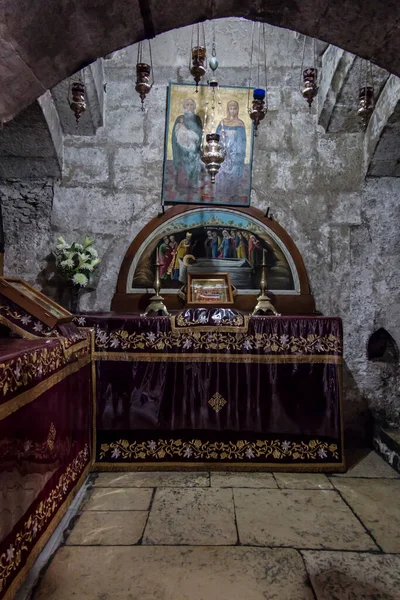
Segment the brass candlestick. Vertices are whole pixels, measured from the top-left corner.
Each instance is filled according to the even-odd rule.
[[[154,282],[154,286],[155,294],[150,299],[150,303],[143,314],[140,316],[147,316],[153,312],[158,314],[160,311],[162,315],[169,316],[167,309],[163,301],[165,299],[160,295],[161,285],[160,274],[159,270],[160,266],[159,259],[159,251],[157,247],[156,252],[156,261],[155,265],[156,269],[156,274]]]
[[[260,284],[261,293],[257,300],[257,304],[252,314],[254,316],[260,314],[266,314],[269,310],[276,316],[282,316],[276,310],[272,304],[270,298],[266,294],[267,282],[266,269],[267,265],[266,260],[266,252],[264,248],[263,253],[262,266]]]

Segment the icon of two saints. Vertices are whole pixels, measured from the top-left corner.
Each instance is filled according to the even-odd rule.
[[[196,112],[196,102],[188,97],[183,103],[183,113],[176,118],[172,131],[173,166],[177,190],[197,190],[203,186],[205,174],[200,157],[203,124],[200,117]],[[239,118],[239,103],[235,100],[231,100],[227,103],[226,116],[218,125],[216,131],[221,137],[221,141],[225,148],[225,159],[217,176],[216,185],[216,194],[227,199],[240,195],[240,185],[244,175],[246,151],[246,130],[244,122]]]

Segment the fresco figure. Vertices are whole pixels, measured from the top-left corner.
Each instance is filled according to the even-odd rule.
[[[191,247],[191,241],[192,233],[186,231],[186,236],[179,244],[176,251],[176,255],[175,259],[173,279],[178,280],[179,278],[179,259],[183,259],[186,255],[190,253]]]
[[[217,127],[217,131],[221,136],[222,140],[225,144],[226,153],[224,162],[222,163],[219,171],[217,180],[218,192],[225,197],[236,197],[239,193],[239,188],[244,172],[244,167],[246,152],[246,131],[244,122],[238,117],[239,111],[239,106],[238,102],[234,100],[230,100],[227,105],[227,115]]]
[[[232,258],[236,258],[236,236],[237,234],[235,230],[231,230],[230,232],[231,246],[231,256]]]
[[[171,261],[172,255],[172,250],[170,246],[170,241],[169,236],[164,236],[163,241],[160,246],[159,249],[160,276],[164,280],[167,276],[167,272]]]
[[[207,258],[211,258],[212,256],[212,245],[211,247],[212,241],[212,234],[211,230],[208,230],[206,235],[207,235],[206,239],[204,243],[205,257]]]
[[[220,253],[220,258],[230,258],[231,256],[231,239],[229,234],[227,230],[223,230],[222,235],[223,235],[222,240],[219,247]]]
[[[248,243],[242,232],[238,231],[236,237],[235,243],[236,249],[236,254],[237,258],[245,259],[247,258],[248,244]]]
[[[200,147],[202,136],[202,123],[200,117],[195,114],[196,104],[193,99],[189,98],[183,102],[183,114],[178,116],[173,127],[172,136],[173,165],[176,177],[176,184],[178,189],[198,188],[201,167],[200,154]]]
[[[219,247],[221,242],[221,238],[218,235],[216,230],[213,230],[212,233],[211,249],[212,251],[212,258],[218,258],[219,256]]]
[[[256,237],[254,234],[251,234],[249,238],[248,248],[249,258],[250,264],[254,270],[262,261],[262,245],[260,241]]]

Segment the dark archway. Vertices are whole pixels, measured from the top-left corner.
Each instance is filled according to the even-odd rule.
[[[369,338],[367,351],[369,360],[376,362],[389,363],[399,363],[399,350],[395,341],[389,333],[384,328],[380,328],[372,334],[370,338]]]
[[[253,0],[245,3],[241,0],[168,0],[162,3],[157,0],[76,0],[72,3],[65,0],[53,0],[47,3],[40,0],[3,0],[0,43],[0,120],[7,121],[42,94],[73,73],[99,57],[148,37],[207,19],[233,16],[266,22],[273,25],[294,30],[336,45],[369,60],[400,76],[400,39],[398,35],[398,25],[400,21],[400,3],[394,0],[371,0],[362,3],[351,0],[326,1],[318,0]]]

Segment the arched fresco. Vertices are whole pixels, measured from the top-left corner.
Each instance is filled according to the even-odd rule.
[[[306,270],[300,253],[290,236],[277,222],[256,208],[198,207],[194,208],[186,205],[172,208],[152,219],[139,233],[129,247],[122,262],[111,307],[116,312],[130,312],[144,309],[153,291],[155,274],[156,250],[159,256],[162,291],[167,308],[180,309],[184,303],[181,292],[185,285],[188,272],[197,273],[229,273],[232,285],[237,289],[235,307],[244,310],[253,310],[260,291],[260,278],[263,253],[266,257],[268,289],[278,311],[284,314],[309,314],[315,312],[315,303],[310,291]]]
[[[228,272],[232,283],[237,289],[245,293],[253,293],[259,289],[261,266],[264,250],[268,267],[268,289],[281,292],[299,292],[299,278],[291,255],[278,236],[264,224],[254,217],[226,208],[204,209],[198,208],[173,218],[155,229],[140,247],[131,265],[128,278],[127,293],[152,288],[154,280],[154,267],[157,247],[159,251],[160,271],[163,289],[177,292],[180,287],[185,284],[188,271],[195,273]]]

